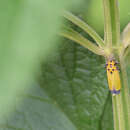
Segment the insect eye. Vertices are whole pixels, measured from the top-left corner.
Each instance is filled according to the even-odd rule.
[[[111,70],[114,71],[114,69]]]

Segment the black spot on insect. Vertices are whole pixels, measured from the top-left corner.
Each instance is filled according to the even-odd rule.
[[[115,66],[119,63],[115,62],[114,65]]]
[[[112,74],[114,72],[111,71],[110,73]]]

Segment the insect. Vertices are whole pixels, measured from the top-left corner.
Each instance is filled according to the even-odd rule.
[[[115,95],[119,94],[120,93],[121,85],[120,81],[119,68],[117,66],[118,63],[114,60],[108,60],[106,64],[107,75],[109,88],[112,94]]]

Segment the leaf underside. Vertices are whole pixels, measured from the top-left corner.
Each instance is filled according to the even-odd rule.
[[[7,120],[4,122],[0,122],[1,130],[12,130],[16,129],[21,130],[51,130],[49,129],[58,130],[92,130],[112,130],[113,126],[111,125],[112,119],[112,111],[111,100],[107,85],[105,68],[103,68],[104,64],[104,60],[100,57],[93,54],[86,49],[70,41],[65,40],[61,47],[58,48],[60,49],[48,57],[48,62],[42,66],[42,73],[40,81],[40,88],[38,84],[31,87],[36,88],[32,91],[27,92],[20,96],[18,96],[17,100],[21,100],[24,96],[24,105],[16,105],[16,109],[10,119],[4,118]]]

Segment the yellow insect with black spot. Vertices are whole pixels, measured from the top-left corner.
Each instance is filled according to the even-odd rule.
[[[117,66],[117,62],[114,60],[108,60],[106,64],[107,75],[109,88],[112,94],[115,95],[120,93],[121,86],[120,79],[119,70]]]

